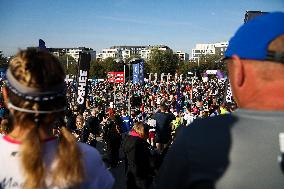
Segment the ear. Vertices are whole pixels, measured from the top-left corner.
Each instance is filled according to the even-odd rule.
[[[232,57],[233,67],[233,71],[232,75],[234,78],[235,83],[238,87],[242,87],[245,81],[245,77],[244,64],[242,60],[237,55],[233,55]]]

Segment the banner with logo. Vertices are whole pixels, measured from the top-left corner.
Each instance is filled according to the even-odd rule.
[[[124,83],[124,72],[108,72],[108,81],[112,83]]]
[[[39,40],[39,49],[44,50],[46,50],[46,48],[44,40],[40,39]]]
[[[133,84],[135,84],[139,83],[139,63],[135,64],[133,64]]]
[[[224,75],[221,70],[218,70],[216,74],[217,78],[219,79],[223,79],[224,77]]]
[[[133,84],[141,83],[142,85],[144,82],[144,62],[143,59],[140,63],[134,64],[133,65]]]
[[[225,97],[224,102],[227,103],[233,103],[234,101],[232,92],[230,83],[229,78],[225,84],[226,86],[224,96]]]
[[[79,69],[77,77],[77,102],[80,107],[81,107],[81,110],[85,109],[86,105],[86,99],[88,91],[88,80],[90,65],[91,58],[91,54],[86,52],[80,52],[79,54],[79,58],[78,62],[79,66]]]
[[[144,61],[143,59],[140,63],[139,68],[139,81],[143,86],[144,82]]]

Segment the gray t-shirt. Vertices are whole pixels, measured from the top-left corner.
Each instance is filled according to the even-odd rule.
[[[176,188],[182,189],[187,188],[211,188],[224,189],[271,189],[269,188],[277,189],[284,188],[284,175],[281,169],[278,157],[280,154],[279,134],[284,133],[284,111],[275,112],[265,111],[255,111],[240,109],[232,114],[223,115],[196,120],[188,127],[181,131],[174,143],[170,149],[159,172],[153,188],[171,189]]]
[[[284,132],[284,112],[255,111],[239,109],[232,115],[238,120],[233,126],[231,134],[232,142],[231,152],[229,157],[230,163],[227,171],[217,184],[217,188],[233,188],[267,189],[271,188],[276,189],[284,188],[284,175],[281,169],[279,156],[281,157],[279,136]]]

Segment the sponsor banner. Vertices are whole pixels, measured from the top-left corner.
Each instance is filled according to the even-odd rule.
[[[233,97],[233,96],[230,83],[229,79],[228,78],[226,85],[225,94],[224,92],[225,100],[224,98],[225,103],[233,103],[234,102]]]
[[[80,52],[79,57],[79,69],[77,77],[78,78],[77,83],[77,101],[78,105],[82,107],[84,109],[86,105],[86,99],[88,91],[88,78],[90,66],[91,57],[90,53],[82,52]]]
[[[44,50],[46,50],[46,48],[44,40],[40,39],[39,40],[39,49]]]
[[[224,77],[224,73],[223,75],[222,71],[218,70],[216,74],[218,78],[219,79],[223,79]]]
[[[124,83],[124,72],[108,72],[108,81],[114,83]]]
[[[216,75],[218,79],[223,79],[224,77],[224,75],[221,70],[207,70],[206,73],[208,75]]]
[[[207,69],[206,74],[212,75],[215,75],[216,74],[218,70],[208,70]]]
[[[139,81],[142,85],[144,82],[144,62],[143,59],[140,63],[139,68]]]
[[[135,64],[133,64],[133,84],[137,84],[139,81],[139,71],[140,73],[139,67],[139,63]]]
[[[133,64],[133,84],[137,84],[138,83],[143,84],[144,82],[144,62],[142,59],[141,62],[136,64]]]

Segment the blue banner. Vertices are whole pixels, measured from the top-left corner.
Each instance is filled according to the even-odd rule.
[[[218,78],[219,79],[223,79],[224,77],[223,73],[219,70],[217,70],[216,74]]]
[[[140,73],[139,67],[139,63],[137,64],[133,64],[133,84],[137,84],[139,81],[139,71]]]
[[[144,84],[144,61],[143,59],[140,63],[139,70],[139,82],[142,84]]]
[[[39,39],[39,49],[44,50],[46,50],[45,42],[41,39]]]
[[[133,84],[137,84],[138,83],[143,84],[144,82],[144,61],[143,59],[140,63],[134,64],[133,65]]]

